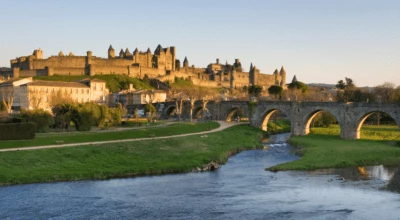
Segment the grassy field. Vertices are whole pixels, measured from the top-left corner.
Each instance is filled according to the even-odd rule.
[[[381,125],[379,126],[363,126],[361,129],[360,139],[371,140],[400,140],[400,131],[397,126],[393,125]],[[338,136],[340,135],[340,130],[339,125],[331,125],[331,127],[327,128],[318,127],[312,128],[310,128],[310,133],[313,134],[327,135]]]
[[[179,134],[200,132],[219,127],[218,122],[206,122],[204,123],[180,123],[159,127],[148,127],[144,126],[138,129],[117,131],[119,130],[99,132],[81,132],[47,133],[37,134],[35,139],[31,140],[0,141],[0,149],[9,148],[34,146],[53,145],[61,142],[65,144],[70,143],[80,143],[98,141],[117,140],[148,137],[153,136],[157,137],[175,135]]]
[[[396,165],[400,164],[400,148],[395,145],[396,141],[400,141],[400,130],[395,126],[366,126],[361,129],[361,140],[342,140],[339,136],[340,131],[336,125],[330,128],[313,128],[308,136],[296,136],[290,138],[290,143],[297,147],[297,154],[302,155],[301,159],[269,168],[268,169],[273,171],[282,170],[310,170],[322,168],[333,168],[354,166],[375,165],[383,164],[386,165]]]
[[[280,119],[273,121],[269,121],[267,124],[267,129],[268,133],[272,134],[276,134],[283,133],[291,132],[291,128],[290,121],[286,119]]]
[[[95,179],[105,179],[119,177],[127,177],[143,175],[152,175],[170,173],[188,172],[197,167],[201,167],[211,161],[215,161],[219,163],[225,163],[229,156],[242,150],[262,147],[260,143],[260,130],[246,125],[238,125],[219,132],[211,133],[207,135],[198,135],[186,137],[123,143],[94,146],[87,146],[27,151],[4,152],[0,154],[0,184],[2,185],[70,180]],[[181,127],[187,131],[189,127]]]

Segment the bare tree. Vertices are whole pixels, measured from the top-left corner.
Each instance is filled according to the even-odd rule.
[[[31,105],[33,109],[37,109],[42,107],[46,102],[48,100],[44,100],[46,99],[46,94],[44,90],[40,89],[34,89],[30,88],[28,92],[28,98],[29,102],[28,109]]]
[[[374,89],[374,93],[376,97],[379,97],[378,101],[381,102],[387,103],[390,102],[394,102],[396,98],[396,95],[395,84],[388,82],[386,82],[381,85],[376,86]]]
[[[11,109],[13,104],[14,98],[14,91],[13,87],[3,87],[1,90],[2,101],[7,110],[8,113],[11,113]]]
[[[73,101],[71,97],[71,92],[65,91],[66,92],[61,92],[63,91],[59,90],[54,93],[51,94],[48,99],[48,102],[50,106],[53,106],[64,103],[72,103]]]

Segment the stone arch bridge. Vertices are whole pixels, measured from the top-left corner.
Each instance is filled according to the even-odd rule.
[[[340,136],[344,139],[356,139],[360,138],[360,129],[366,119],[372,114],[376,112],[383,112],[389,114],[396,122],[400,129],[400,104],[366,103],[349,103],[327,102],[289,102],[267,101],[259,101],[252,111],[252,116],[249,115],[249,105],[247,101],[223,101],[219,102],[211,102],[207,103],[206,108],[213,120],[226,120],[230,118],[235,111],[240,110],[244,112],[244,114],[249,116],[250,125],[266,130],[266,125],[269,119],[275,112],[280,111],[284,113],[291,122],[291,130],[293,135],[308,135],[312,119],[321,111],[326,111],[332,114],[336,119],[340,127]],[[157,108],[160,112],[162,117],[168,115],[176,109],[176,102],[157,103],[163,108]],[[194,116],[204,109],[201,101],[197,101],[193,113]],[[190,106],[187,102],[183,106],[182,110],[183,114],[189,112]]]

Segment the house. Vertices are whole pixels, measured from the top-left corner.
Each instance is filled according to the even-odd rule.
[[[17,111],[21,109],[34,109],[41,108],[50,111],[53,106],[64,101],[81,103],[86,102],[106,103],[106,99],[109,92],[106,86],[106,82],[98,79],[87,79],[77,82],[49,81],[41,81],[43,80],[33,81],[30,76],[29,78],[19,79],[14,79],[1,83],[0,84],[0,90],[1,96],[11,101],[12,105],[12,109]],[[13,96],[13,100],[9,99]]]
[[[161,90],[137,90],[132,89],[128,90],[125,90],[118,93],[118,96],[117,101],[123,105],[125,107],[128,105],[145,104],[150,103],[165,102],[167,98],[167,95],[165,91]]]

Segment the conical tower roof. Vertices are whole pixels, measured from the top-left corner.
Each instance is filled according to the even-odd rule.
[[[126,48],[125,52],[126,54],[130,54],[130,52],[128,48]]]
[[[151,53],[150,47],[149,49],[148,47],[147,53]]]
[[[108,48],[109,51],[114,50],[114,49],[110,43],[109,50]]]
[[[164,52],[162,46],[159,44],[156,49],[154,53],[157,54],[161,54],[159,53]]]
[[[294,83],[298,82],[296,75],[295,74],[292,80],[292,83]]]
[[[282,66],[280,71],[280,75],[286,74],[286,72],[283,66]]]
[[[137,46],[134,51],[134,53],[138,53],[139,52]]]
[[[273,74],[277,74],[276,75],[279,73],[277,69],[276,69]]]

